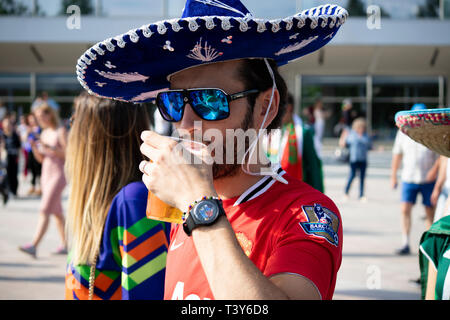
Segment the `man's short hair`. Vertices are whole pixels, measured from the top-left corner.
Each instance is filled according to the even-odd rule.
[[[266,65],[264,59],[244,59],[238,72],[241,80],[245,86],[245,90],[257,89],[261,92],[266,90],[272,88],[273,82],[272,78]],[[267,59],[273,71],[276,85],[280,95],[280,100],[277,114],[273,121],[268,125],[267,130],[275,129],[280,127],[286,107],[287,97],[287,87],[285,82],[278,70],[278,68],[274,60]],[[248,95],[247,99],[253,111],[256,99],[259,93]]]

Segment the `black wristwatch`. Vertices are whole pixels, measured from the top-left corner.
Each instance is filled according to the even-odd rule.
[[[224,209],[220,200],[212,199],[205,199],[196,203],[189,212],[188,216],[186,220],[183,224],[183,228],[185,232],[188,236],[191,236],[193,229],[202,226],[208,226],[214,224],[218,220],[220,216],[225,215]]]

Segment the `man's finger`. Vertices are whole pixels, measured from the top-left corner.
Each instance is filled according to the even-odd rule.
[[[151,160],[154,161],[159,157],[160,153],[160,152],[157,148],[153,147],[147,143],[145,141],[142,145],[141,143],[140,149],[141,153],[146,156]]]
[[[139,169],[142,173],[147,174],[145,171],[145,169],[146,165],[150,162],[146,161],[141,161],[141,163],[139,165]]]
[[[141,163],[139,165],[139,170],[146,175],[151,175],[151,173],[153,169],[154,164],[150,163],[152,162],[147,161],[143,160],[145,161],[141,161]]]
[[[142,175],[142,180],[145,185],[146,186],[149,191],[150,189],[150,179],[151,179],[149,175],[145,174]]]
[[[176,144],[177,142],[170,138],[165,136],[160,135],[152,131],[146,130],[148,131],[143,131],[141,135],[141,138],[144,142],[157,149],[162,149],[167,146]]]

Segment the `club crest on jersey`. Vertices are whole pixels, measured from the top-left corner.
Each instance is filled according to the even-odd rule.
[[[323,207],[319,204],[315,204],[312,206],[302,206],[303,211],[305,214],[308,221],[306,222],[300,222],[299,224],[305,232],[305,233],[323,238],[333,245],[338,246],[339,241],[338,236],[339,220],[336,214],[327,208]]]
[[[241,246],[241,247],[247,256],[250,256],[251,252],[252,252],[253,242],[250,240],[248,238],[243,232],[237,232],[236,235],[238,241]]]

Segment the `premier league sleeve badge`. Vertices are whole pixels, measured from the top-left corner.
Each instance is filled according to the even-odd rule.
[[[325,239],[334,246],[338,246],[339,242],[338,232],[339,226],[340,221],[336,214],[327,208],[323,207],[319,204],[315,204],[311,206],[302,206],[302,209],[305,214],[307,221],[299,223],[305,233]]]

